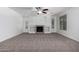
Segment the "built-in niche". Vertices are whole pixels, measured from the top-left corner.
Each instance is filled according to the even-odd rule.
[[[28,21],[25,22],[26,29],[28,29]]]
[[[51,24],[52,24],[52,28],[54,28],[54,19],[52,19]]]
[[[60,19],[60,30],[67,30],[67,15],[62,15],[64,16],[60,16],[59,21]]]

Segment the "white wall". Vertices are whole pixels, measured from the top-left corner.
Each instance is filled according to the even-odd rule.
[[[67,31],[62,30],[58,29],[58,32],[61,34],[73,39],[79,41],[79,8],[77,7],[73,7],[75,8],[71,8],[71,9],[60,14],[59,15],[58,17],[64,15],[62,14],[67,14]],[[59,22],[59,19],[58,20]],[[59,24],[58,23],[58,25],[59,25]]]
[[[28,22],[28,26],[29,28],[27,29],[25,29],[26,25],[25,23],[24,26],[24,32],[35,33],[34,30],[30,30],[30,29],[30,27],[38,25],[42,25],[46,27],[49,27],[49,31],[46,31],[45,29],[45,33],[57,32],[56,31],[56,27],[55,30],[51,29],[51,15],[45,14],[47,15],[39,15],[35,16],[31,17],[33,16],[29,17],[24,17],[24,23],[27,21]],[[53,16],[52,18],[54,18]],[[55,22],[55,24],[56,24],[56,23]]]
[[[10,38],[19,34],[23,32],[23,20],[21,16],[17,13],[9,8],[5,7],[0,7],[0,41],[2,41]]]

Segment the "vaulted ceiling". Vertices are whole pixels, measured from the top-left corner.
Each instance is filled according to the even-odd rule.
[[[20,14],[24,17],[28,17],[38,15],[33,11],[33,7],[9,7],[14,10]],[[69,7],[42,7],[45,8],[50,9],[48,11],[50,15],[54,15],[64,11],[69,9]]]

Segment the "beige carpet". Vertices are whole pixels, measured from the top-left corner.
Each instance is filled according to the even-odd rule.
[[[41,34],[43,33],[37,34],[28,34],[24,33],[22,34],[21,34],[15,37],[4,41],[0,43],[0,51],[3,52],[78,52],[79,50],[79,42],[73,40],[63,36],[59,34],[53,33],[55,34]]]

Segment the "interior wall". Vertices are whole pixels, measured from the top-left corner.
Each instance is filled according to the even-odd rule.
[[[9,8],[5,7],[0,7],[0,42],[10,38],[19,34],[23,32],[23,20],[21,16],[22,15],[20,15],[14,11]]]
[[[30,26],[31,27],[38,25],[42,25],[46,27],[49,27],[49,31],[46,31],[45,29],[45,33],[57,32],[55,31],[56,29],[56,27],[54,31],[52,27],[51,29],[51,23],[52,18],[53,18],[55,17],[50,18],[52,17],[49,15],[36,15],[38,16],[28,17],[24,17],[24,24],[25,22],[24,27],[24,32],[35,33],[34,30],[30,30]],[[26,26],[28,26],[28,29],[26,29]],[[28,25],[25,23],[28,22]],[[55,24],[56,24],[56,23],[55,22]]]
[[[59,14],[58,17],[58,18],[63,15],[66,14],[67,14],[67,30],[66,31],[62,30],[59,29],[59,18],[58,21],[58,28],[57,32],[72,39],[79,41],[79,8],[78,7],[74,7],[64,12]]]

